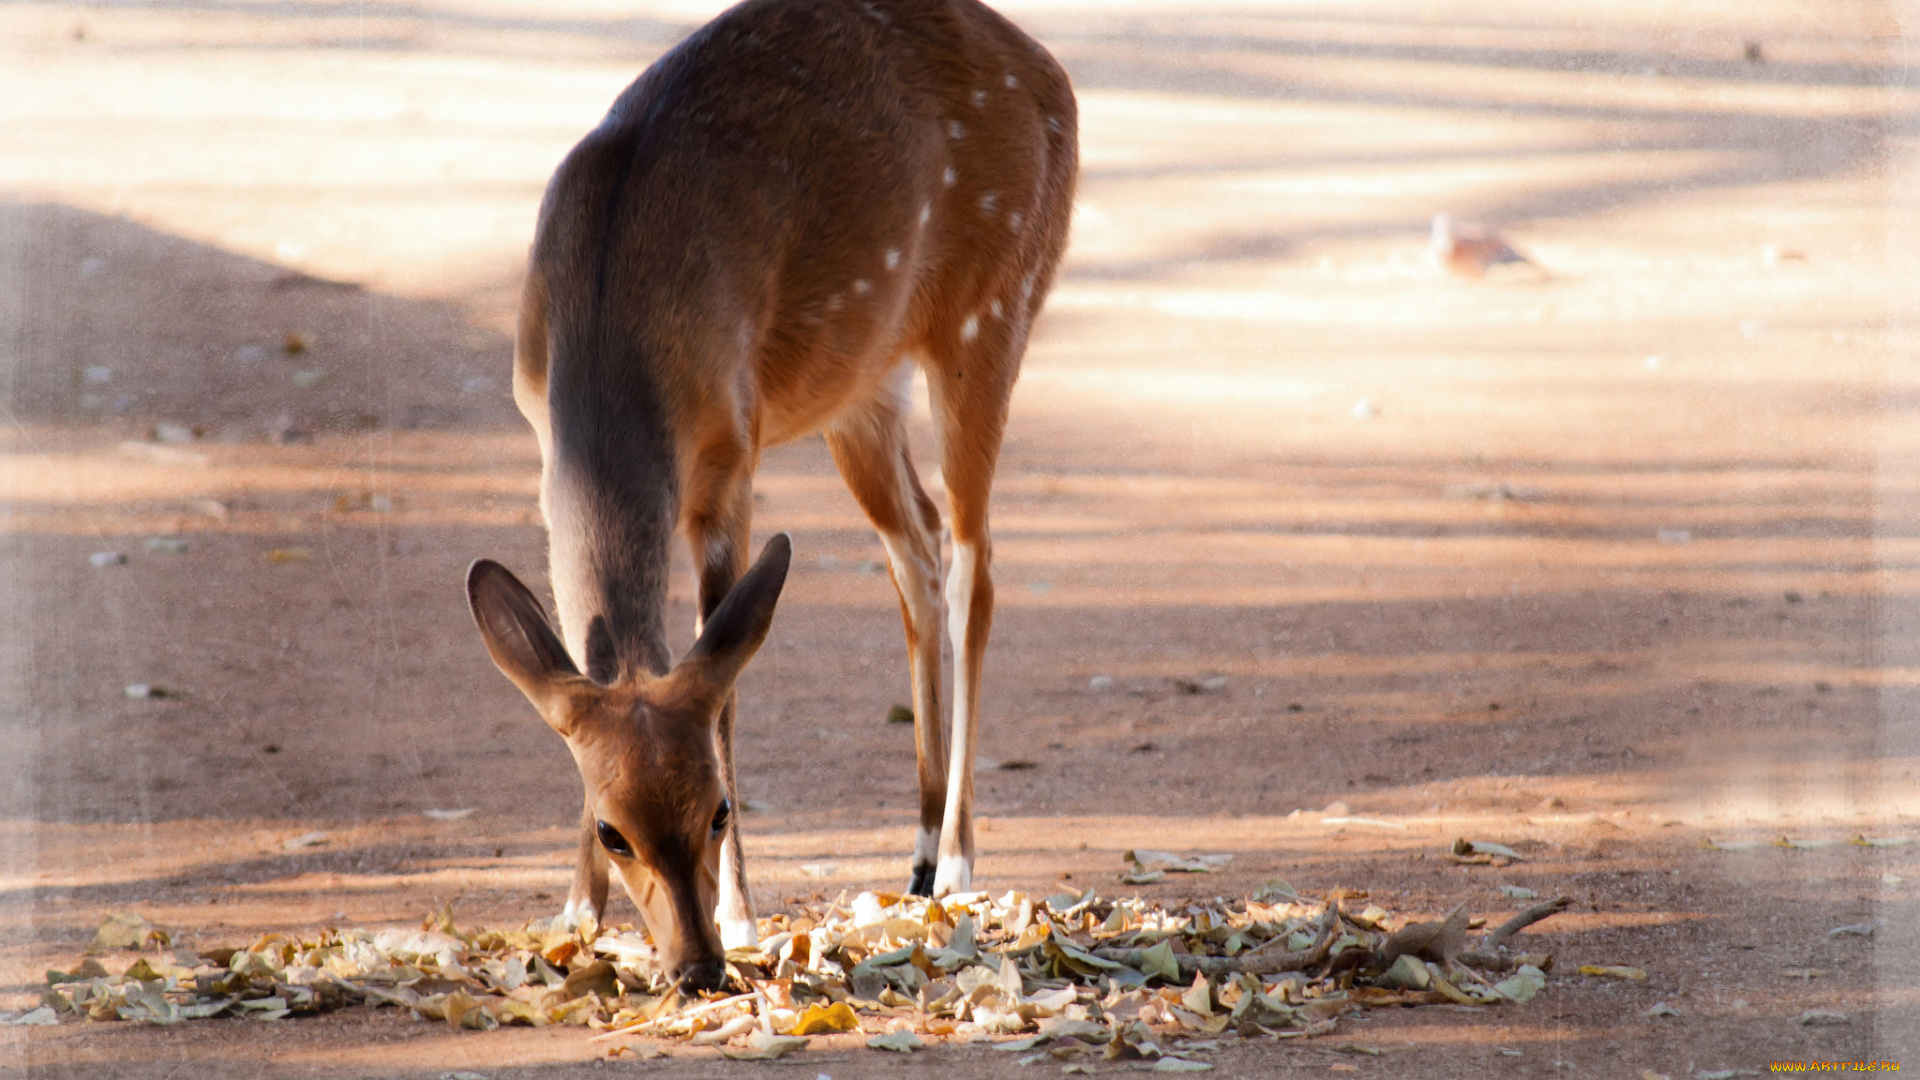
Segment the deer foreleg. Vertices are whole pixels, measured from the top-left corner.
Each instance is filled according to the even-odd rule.
[[[973,764],[978,744],[981,668],[991,622],[993,595],[989,566],[990,548],[983,535],[970,542],[956,534],[947,582],[948,630],[954,653],[954,703],[949,746],[946,803],[939,842],[939,857],[932,893],[936,897],[969,890],[975,849],[973,827]]]
[[[722,840],[719,891],[715,914],[724,948],[747,948],[758,942],[754,908],[746,876],[741,834],[740,798],[736,775],[734,741],[737,695],[730,692],[717,721],[717,740],[726,791],[735,806]],[[688,534],[699,569],[699,609],[701,616],[695,634],[745,570],[751,508],[751,478],[742,480],[724,512],[717,517],[693,516]]]
[[[583,807],[580,847],[566,905],[561,916],[564,925],[570,929],[579,927],[590,919],[597,923],[605,917],[609,886],[609,861],[597,838],[596,821],[591,806]]]

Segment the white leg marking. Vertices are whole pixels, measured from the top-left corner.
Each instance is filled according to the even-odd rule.
[[[948,855],[940,858],[936,871],[932,893],[935,898],[943,897],[955,893],[972,891],[970,860],[961,855]]]
[[[932,865],[937,859],[940,832],[922,828],[917,831],[912,860],[912,866]]]
[[[599,913],[595,912],[590,901],[582,900],[577,902],[569,899],[563,909],[560,919],[563,928],[569,930],[577,929],[590,920],[597,924],[599,920]]]
[[[751,918],[739,919],[716,913],[716,921],[720,929],[723,947],[727,949],[750,948],[758,944],[756,922]]]
[[[971,889],[971,862],[966,853],[972,833],[971,778],[977,733],[976,700],[970,689],[978,680],[965,645],[967,637],[980,553],[976,545],[956,541],[953,546],[952,565],[947,578],[948,631],[954,658],[954,699],[949,752],[949,773],[947,797],[942,829],[942,853],[937,867],[933,892],[936,897]]]
[[[737,869],[739,862],[734,849],[737,833],[730,831],[722,841],[720,885],[715,917],[721,933],[723,946],[728,949],[749,947],[757,943],[757,928],[753,913],[747,903],[745,890]]]

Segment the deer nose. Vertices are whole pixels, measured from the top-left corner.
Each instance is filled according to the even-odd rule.
[[[717,960],[704,960],[682,968],[677,981],[679,989],[684,993],[719,990],[724,986],[727,977],[724,965]]]

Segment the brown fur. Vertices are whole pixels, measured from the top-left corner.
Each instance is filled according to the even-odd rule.
[[[1074,100],[1064,74],[1043,49],[1001,17],[971,0],[749,0],[702,28],[645,72],[559,167],[544,200],[520,316],[513,391],[541,443],[554,587],[567,648],[608,695],[662,677],[669,665],[663,622],[671,536],[684,530],[694,551],[704,621],[744,572],[753,472],[762,447],[823,430],[842,475],[888,545],[906,626],[917,719],[923,830],[941,830],[940,858],[972,859],[971,776],[980,670],[992,609],[987,504],[1010,395],[1024,347],[1066,240],[1077,153]],[[668,728],[679,714],[575,746],[590,801],[620,785],[601,774],[648,777],[620,795],[632,815],[678,815],[713,791],[734,791],[731,698],[716,717],[718,776]],[[971,583],[954,619],[957,691],[951,733],[941,730],[939,512],[913,475],[900,399],[903,356],[926,372],[938,429],[954,539]],[[752,921],[735,825],[726,832],[721,918]],[[572,898],[603,912],[606,870],[588,819]],[[700,873],[682,859],[652,867],[662,881]],[[932,885],[925,851],[916,858],[915,886]]]

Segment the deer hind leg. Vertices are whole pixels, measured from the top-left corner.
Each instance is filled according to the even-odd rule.
[[[987,522],[990,491],[1005,423],[1012,382],[1024,336],[1006,322],[982,323],[977,316],[968,318],[951,347],[937,356],[938,363],[929,371],[930,396],[941,437],[942,469],[949,504],[952,556],[946,582],[947,627],[954,660],[954,696],[946,794],[933,896],[970,890],[975,847],[973,829],[973,762],[978,749],[980,692],[983,662],[992,619],[994,595],[990,572],[991,544]]]
[[[874,401],[842,418],[824,433],[828,447],[847,485],[877,531],[884,546],[901,607],[909,661],[917,753],[920,817],[907,893],[931,896],[947,791],[947,761],[941,693],[939,511],[921,485],[912,464],[904,418],[905,384],[912,370],[904,359]]]
[[[712,487],[719,494],[688,515],[688,533],[698,576],[698,612],[696,639],[704,622],[746,570],[751,520],[751,472],[744,467],[729,465]],[[754,908],[747,880],[740,832],[739,791],[736,776],[734,745],[737,693],[730,693],[719,715],[717,734],[726,790],[735,807],[722,842],[719,893],[715,915],[725,949],[750,947],[758,942]]]

